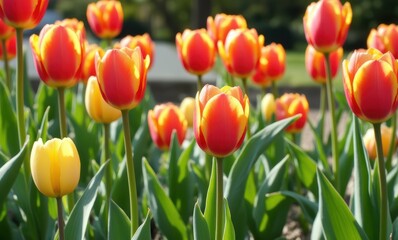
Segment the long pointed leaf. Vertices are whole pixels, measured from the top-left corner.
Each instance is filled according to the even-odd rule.
[[[134,234],[132,238],[132,240],[150,240],[152,239],[151,234],[151,218],[152,214],[150,210],[148,210],[147,215],[144,222],[140,225]],[[121,239],[119,238],[108,238],[111,239]]]
[[[231,217],[230,210],[228,205],[228,201],[224,198],[224,217],[225,221],[224,228],[223,239],[234,240],[235,240],[235,232],[233,224]]]
[[[15,134],[18,132],[16,115],[12,107],[12,104],[10,99],[10,95],[6,87],[2,81],[0,81],[0,133],[1,131],[0,138],[0,150],[4,153],[9,156],[13,156],[18,153],[19,149],[19,145],[18,134]]]
[[[215,235],[216,217],[216,164],[214,159],[212,162],[212,170],[209,183],[206,200],[206,206],[204,214],[206,221],[208,225],[211,239],[214,239]]]
[[[210,240],[209,230],[208,225],[205,218],[200,209],[198,202],[195,205],[193,216],[193,224],[194,240]]]
[[[130,233],[131,223],[131,222],[129,218],[123,210],[112,200],[111,201],[109,211],[109,217],[108,224],[109,226],[108,239],[124,239],[126,235],[126,233]]]

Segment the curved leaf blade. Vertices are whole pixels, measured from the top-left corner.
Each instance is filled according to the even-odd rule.
[[[147,215],[144,222],[140,225],[134,234],[132,238],[132,240],[150,240],[152,239],[151,234],[151,220],[152,214],[150,210],[148,210]],[[110,239],[122,239],[120,238],[107,238]]]
[[[129,218],[122,208],[120,208],[112,199],[109,208],[109,214],[108,227],[109,225],[108,239],[121,239],[125,238],[126,234],[126,233],[130,233],[131,223],[130,219]]]
[[[198,202],[195,205],[193,216],[193,224],[194,240],[210,240],[209,229],[205,218],[200,209]]]

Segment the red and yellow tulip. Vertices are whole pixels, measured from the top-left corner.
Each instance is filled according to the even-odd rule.
[[[225,45],[222,41],[218,41],[218,48],[220,56],[228,72],[233,76],[241,78],[246,78],[251,76],[259,63],[260,58],[261,54],[261,49],[264,43],[264,35],[258,35],[256,29],[234,29],[229,32],[225,41]]]
[[[188,126],[191,127],[193,126],[193,119],[195,103],[195,98],[189,97],[187,97],[183,99],[180,105],[180,110],[183,114],[187,120]]]
[[[207,19],[207,30],[210,36],[213,40],[217,48],[217,42],[220,41],[224,43],[229,31],[233,29],[246,29],[247,27],[247,23],[245,18],[241,15],[229,15],[223,13],[217,14],[214,18],[210,16]]]
[[[296,133],[301,132],[304,127],[307,120],[307,116],[309,111],[309,105],[306,96],[295,93],[285,93],[280,97],[276,99],[276,110],[275,114],[277,120],[280,120],[291,117],[298,114],[302,114],[300,118],[286,128],[286,132],[292,133]]]
[[[306,69],[309,74],[315,82],[322,83],[326,83],[326,79],[325,58],[324,54],[315,50],[311,45],[308,45],[305,54],[305,61]],[[330,53],[329,55],[329,59],[331,70],[331,75],[332,79],[337,75],[339,68],[343,55],[343,48],[338,48],[337,50]]]
[[[169,149],[171,143],[171,139],[173,131],[175,130],[178,141],[181,146],[185,138],[188,126],[187,121],[185,117],[178,107],[172,103],[167,103],[163,104],[155,105],[154,109],[148,112],[148,124],[151,137],[153,141],[157,147],[163,150]]]
[[[263,118],[266,122],[271,122],[272,120],[273,115],[275,114],[276,108],[275,98],[273,94],[269,93],[265,94],[261,101],[261,111]]]
[[[72,29],[77,33],[79,33],[81,37],[81,41],[85,43],[87,41],[86,36],[86,32],[85,27],[83,22],[75,18],[67,18],[65,19],[56,21],[55,24],[61,25],[65,27],[68,27]]]
[[[144,58],[148,55],[151,60],[149,69],[152,66],[154,61],[155,45],[150,36],[148,33],[144,33],[146,34],[133,36],[129,35],[121,39],[121,40],[115,47],[121,48],[124,47],[128,47],[132,49],[136,47],[140,47],[142,55],[143,59]]]
[[[398,148],[397,147],[398,140],[396,136],[396,134],[394,134],[394,139],[392,140],[393,133],[392,132],[392,128],[386,126],[386,125],[382,124],[381,127],[381,136],[383,152],[383,156],[388,156],[389,151],[391,143],[395,144],[394,145],[394,149]],[[363,141],[365,148],[367,151],[370,159],[374,160],[377,158],[376,143],[374,132],[374,128],[369,128],[371,129],[368,129],[363,137]]]
[[[145,94],[146,86],[147,73],[150,63],[149,55],[143,60],[140,48],[136,47],[135,49],[125,48],[107,50],[105,53],[97,52],[96,57],[96,71],[98,80],[102,95],[106,102],[117,109],[124,110],[131,109],[137,106],[143,98]]]
[[[320,0],[320,1],[311,3],[307,8],[303,20],[304,32],[308,43],[314,47],[318,51],[324,53],[333,52],[343,45],[347,37],[348,31],[352,18],[352,11],[350,3],[346,2],[343,6],[339,0]]]
[[[35,27],[39,24],[45,13],[48,5],[48,0],[2,0],[0,3],[0,18],[4,20],[7,24],[15,28],[26,29],[31,29]]]
[[[84,56],[83,61],[82,71],[81,80],[85,83],[87,83],[88,79],[92,76],[96,76],[95,61],[95,56],[98,51],[103,53],[104,51],[101,47],[95,44],[91,44],[87,46],[87,42]]]
[[[208,34],[205,29],[191,30],[187,29],[182,33],[177,33],[176,38],[176,46],[179,57],[185,69],[189,72],[196,75],[202,75],[206,73],[212,69],[214,65],[215,61],[216,53],[215,47],[213,42]]]
[[[376,28],[378,29],[372,29],[367,39],[367,47],[370,48],[375,48],[382,52],[383,53],[387,53],[385,52],[390,51],[397,60],[398,56],[398,26],[395,24],[391,24],[387,25],[385,24],[381,24]]]
[[[354,114],[361,119],[374,123],[379,123],[388,119],[397,110],[398,90],[397,73],[398,71],[397,62],[394,57],[390,52],[383,54],[378,50],[371,48],[367,50],[358,50],[353,53],[350,58],[343,61],[343,82],[346,98],[349,105]]]
[[[10,38],[14,33],[15,36],[15,28],[10,26],[7,24],[1,19],[0,20],[0,40],[6,40]]]
[[[123,11],[122,4],[118,1],[111,1],[101,0],[94,3],[90,3],[87,8],[86,14],[87,20],[91,29],[96,36],[103,39],[111,39],[119,35],[122,29],[124,16]]]
[[[193,124],[194,134],[198,145],[203,151],[216,157],[224,157],[229,155],[240,147],[245,137],[249,113],[249,100],[239,87],[229,87],[227,86],[220,89],[211,85],[205,85],[203,89],[196,94],[196,104],[194,112],[194,120]]]
[[[74,85],[81,76],[81,70],[84,54],[84,45],[80,34],[72,29],[71,28],[56,24],[50,24],[52,25],[47,25],[41,30],[40,35],[32,35],[30,38],[30,43],[32,50],[35,66],[41,80],[49,86],[54,87],[70,87]]]

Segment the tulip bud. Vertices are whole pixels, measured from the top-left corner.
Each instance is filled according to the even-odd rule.
[[[109,105],[103,98],[101,94],[97,79],[95,76],[91,76],[88,81],[85,94],[85,103],[86,109],[90,117],[95,121],[101,123],[110,123],[118,119],[121,115],[121,111]]]
[[[42,138],[35,142],[32,148],[30,160],[31,171],[34,182],[40,192],[48,197],[61,197],[74,191],[74,190],[78,184],[80,176],[80,159],[75,145],[70,138],[61,139],[55,138],[44,143],[43,145]]]
[[[262,98],[261,105],[261,109],[263,117],[266,122],[270,122],[272,121],[272,117],[274,114],[276,109],[276,105],[274,95],[270,93],[268,93]]]
[[[280,97],[276,101],[276,118],[278,121],[287,118],[291,117],[298,114],[301,114],[301,117],[294,122],[286,128],[286,132],[293,133],[301,132],[305,125],[307,119],[307,115],[309,110],[309,105],[305,95],[296,94],[292,93],[286,93]]]
[[[247,27],[247,23],[245,18],[241,15],[229,15],[222,13],[221,14],[217,14],[214,19],[210,15],[207,19],[207,30],[210,36],[213,40],[215,44],[216,48],[217,46],[217,42],[220,41],[224,43],[229,31],[233,29],[246,29]]]
[[[318,51],[324,53],[333,52],[343,45],[347,37],[348,31],[352,18],[352,11],[350,3],[346,2],[343,6],[339,0],[320,0],[320,1],[311,3],[307,8],[303,20],[304,32],[308,43],[314,47]]]
[[[322,83],[326,83],[327,76],[326,75],[325,61],[325,57],[323,53],[317,51],[310,45],[308,45],[305,54],[305,63],[307,71],[315,82]],[[338,48],[337,50],[330,53],[329,55],[329,59],[331,71],[331,76],[333,80],[336,75],[339,69],[340,64],[343,54],[343,48]]]
[[[27,29],[31,29],[35,27],[39,24],[45,13],[48,5],[48,0],[2,0],[0,3],[0,18],[4,20],[7,24],[15,28]]]
[[[140,47],[143,59],[148,55],[149,56],[151,61],[150,64],[149,69],[152,66],[154,61],[154,57],[155,45],[151,38],[149,34],[145,33],[146,34],[133,36],[130,35],[126,36],[119,41],[121,42],[116,45],[117,48],[127,47],[133,49],[136,47]]]
[[[197,143],[201,149],[207,153],[216,157],[224,157],[229,155],[240,147],[245,137],[249,113],[249,100],[239,87],[229,87],[227,86],[220,89],[211,85],[205,85],[203,89],[196,94],[196,104],[194,112],[194,120],[193,125],[194,133]]]
[[[382,140],[383,156],[387,156],[389,152],[389,149],[392,142],[394,145],[394,151],[397,147],[397,138],[395,134],[394,137],[393,142],[391,138],[392,136],[392,128],[390,128],[383,124],[382,126],[381,124],[381,136]],[[364,146],[368,153],[370,159],[374,160],[377,156],[376,146],[376,142],[373,128],[369,128],[371,129],[368,129],[363,137]]]
[[[384,24],[381,24],[377,27],[377,31],[376,29],[372,29],[367,39],[367,44],[368,48],[375,48],[382,52],[383,53],[387,53],[385,52],[390,51],[397,60],[398,56],[398,26],[394,24],[390,24],[388,25]]]
[[[147,73],[150,63],[149,55],[143,60],[140,48],[136,47],[135,49],[126,48],[107,50],[104,55],[102,52],[97,52],[96,57],[96,71],[98,80],[102,95],[106,102],[118,109],[122,110],[131,109],[137,106],[143,98],[145,94]]]
[[[122,29],[123,23],[123,9],[121,3],[118,1],[111,1],[101,0],[94,3],[90,3],[87,7],[86,16],[87,16],[87,20],[91,29],[96,36],[103,39],[110,39],[115,37],[119,35]]]
[[[343,81],[344,89],[347,101],[351,109],[356,116],[361,119],[373,123],[379,123],[389,119],[396,110],[398,105],[398,84],[397,79],[398,67],[395,59],[390,52],[383,54],[378,50],[371,48],[366,51],[362,50],[355,51],[350,58],[343,61]]]
[[[148,111],[148,120],[149,130],[153,141],[157,147],[164,150],[169,149],[172,135],[175,130],[179,144],[181,145],[184,141],[187,129],[187,121],[182,113],[177,106],[171,103],[164,104],[156,105],[153,110]]]
[[[195,103],[195,99],[191,97],[187,97],[185,98],[184,98],[180,105],[180,109],[183,114],[187,120],[189,128],[193,126],[193,119]]]

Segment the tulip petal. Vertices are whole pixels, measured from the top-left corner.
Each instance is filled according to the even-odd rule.
[[[60,194],[64,195],[68,194],[74,191],[79,181],[80,177],[80,159],[75,145],[70,138],[64,138],[61,143],[58,149],[58,153],[59,163],[58,163],[61,170],[58,177],[60,185]]]
[[[36,185],[40,192],[47,196],[52,197],[56,197],[57,195],[53,190],[51,174],[51,160],[47,148],[43,143],[41,139],[40,139],[34,143],[32,148],[30,160],[30,165],[31,169],[32,177]]]

